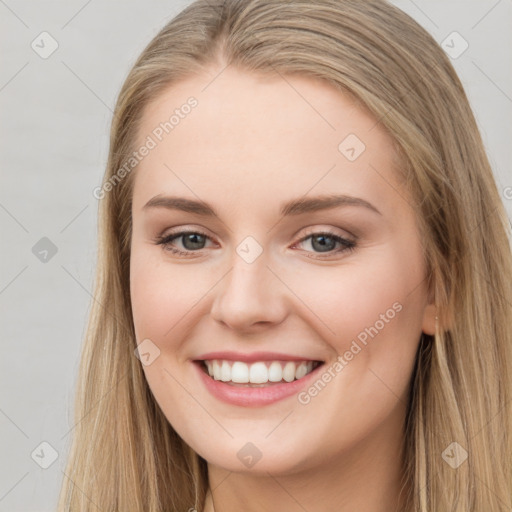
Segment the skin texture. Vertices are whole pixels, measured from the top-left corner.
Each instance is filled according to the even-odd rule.
[[[165,416],[182,438],[208,462],[210,484],[216,511],[392,511],[397,506],[401,474],[400,459],[408,388],[421,332],[432,334],[435,328],[435,306],[429,302],[421,242],[410,197],[397,181],[392,143],[373,118],[355,105],[354,100],[329,85],[306,77],[262,77],[227,68],[222,73],[220,68],[172,86],[147,107],[139,131],[140,143],[192,95],[199,104],[153,148],[134,171],[131,295],[137,343],[149,338],[161,353],[144,371],[150,387]],[[296,395],[263,407],[240,407],[219,401],[201,384],[191,360],[212,350],[277,351],[326,361],[327,367],[348,350],[361,332],[374,325],[394,304],[402,307],[350,361],[308,404],[301,404]],[[286,217],[278,214],[283,201],[325,194],[347,194],[367,200],[381,213],[356,205]],[[219,215],[211,218],[164,208],[142,208],[156,195],[174,195],[210,203]],[[155,241],[179,228],[207,234],[194,245],[179,237],[169,245],[190,253],[190,257],[173,254]],[[327,253],[309,235],[327,230],[357,243],[352,251],[338,252],[344,246],[329,239]],[[367,148],[352,162],[337,147],[350,134],[356,134]],[[247,263],[235,249],[248,236],[252,236],[264,251],[253,263]],[[248,469],[236,455],[248,441],[262,453],[261,459]],[[209,495],[205,510],[215,510]]]

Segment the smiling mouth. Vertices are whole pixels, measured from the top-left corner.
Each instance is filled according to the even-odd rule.
[[[302,379],[324,363],[323,361],[281,361],[277,360],[273,361],[259,361],[252,363],[246,363],[241,361],[221,360],[196,360],[195,363],[199,365],[202,371],[215,381],[220,381],[228,385],[236,387],[265,387],[293,382]]]

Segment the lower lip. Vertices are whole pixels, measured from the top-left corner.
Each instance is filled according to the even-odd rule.
[[[198,372],[200,378],[212,395],[225,402],[235,405],[247,407],[257,407],[267,405],[297,394],[313,379],[316,377],[317,373],[324,365],[320,365],[304,377],[300,379],[287,383],[271,384],[267,387],[243,387],[233,386],[219,380],[215,380],[204,371],[201,364],[197,362],[192,362]]]

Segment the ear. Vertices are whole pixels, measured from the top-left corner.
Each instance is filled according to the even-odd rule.
[[[436,330],[436,322],[437,310],[435,296],[434,285],[435,287],[434,280],[435,277],[433,271],[428,275],[427,284],[427,303],[425,307],[422,322],[422,333],[429,335],[434,335]]]
[[[436,319],[437,309],[435,303],[429,303],[425,308],[423,316],[422,327],[422,332],[428,335],[434,335],[436,328]]]
[[[428,335],[435,335],[436,329],[436,323],[439,331],[450,331],[454,323],[454,317],[453,313],[454,309],[453,299],[453,295],[449,297],[450,304],[436,305],[436,295],[434,289],[434,274],[430,273],[428,281],[428,285],[427,304],[424,311],[422,326],[422,332]]]
[[[449,331],[453,325],[453,304],[442,308],[442,311],[437,307],[435,303],[429,302],[425,308],[423,317],[422,328],[423,333],[434,336],[436,328],[436,316],[438,317],[437,321],[438,331]]]

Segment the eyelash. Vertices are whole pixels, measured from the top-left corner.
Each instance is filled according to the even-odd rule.
[[[190,253],[200,252],[202,249],[195,251],[190,250],[184,251],[171,246],[170,243],[174,240],[189,234],[198,234],[207,238],[210,239],[210,237],[201,231],[178,231],[180,232],[173,233],[163,236],[159,236],[155,241],[156,245],[162,245],[163,250],[168,251],[174,254],[185,257],[193,257]],[[341,244],[343,248],[337,250],[326,252],[327,256],[346,252],[350,253],[357,247],[355,242],[341,237],[332,232],[325,230],[326,231],[313,232],[300,239],[294,246],[299,244],[314,236],[326,236]],[[308,256],[314,259],[325,259],[324,257]],[[315,253],[319,255],[323,253]]]

